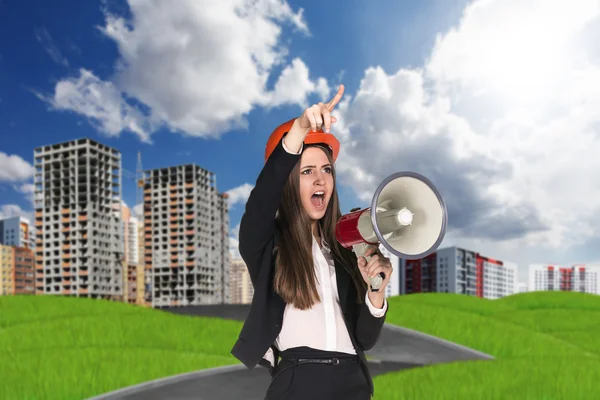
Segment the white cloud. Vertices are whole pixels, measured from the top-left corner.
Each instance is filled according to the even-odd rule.
[[[520,262],[545,261],[577,256],[569,251],[600,237],[597,200],[600,196],[600,126],[600,59],[590,32],[599,32],[600,3],[596,1],[578,2],[501,1],[486,0],[470,5],[456,28],[439,37],[429,59],[422,69],[400,70],[388,75],[380,68],[368,68],[354,99],[346,95],[339,108],[340,121],[333,132],[343,139],[338,166],[341,181],[350,186],[367,203],[378,183],[391,173],[402,170],[417,171],[432,179],[444,196],[448,206],[451,229],[445,244],[470,246],[477,251],[488,251],[490,256]]]
[[[230,233],[229,240],[229,251],[232,258],[233,259],[241,259],[241,256],[239,252],[239,235],[240,225],[239,223],[233,228],[232,228]]]
[[[34,222],[33,213],[23,210],[19,205],[13,204],[6,204],[0,206],[0,219],[12,217],[19,216],[23,217],[27,219],[32,223]]]
[[[107,13],[105,26],[99,29],[116,43],[120,57],[117,63],[115,75],[108,81],[102,81],[90,71],[80,70],[80,76],[60,81],[56,86],[52,104],[59,108],[69,109],[88,117],[97,124],[99,130],[111,135],[119,135],[122,130],[129,129],[145,140],[158,127],[165,126],[171,130],[194,136],[217,136],[228,130],[247,126],[246,115],[256,106],[272,107],[292,103],[304,105],[308,93],[327,94],[327,81],[320,77],[315,83],[309,79],[308,70],[301,60],[296,59],[284,69],[273,92],[267,91],[267,81],[274,68],[285,63],[288,49],[281,43],[282,27],[290,25],[302,34],[309,34],[301,9],[295,13],[286,2],[279,0],[246,1],[242,0],[198,2],[194,0],[178,0],[176,8],[169,2],[155,0],[142,2],[130,0],[131,20]],[[124,99],[131,98],[144,107],[144,113]]]
[[[13,182],[26,180],[32,177],[35,171],[34,167],[17,155],[9,155],[0,151],[0,181]]]
[[[63,56],[58,47],[56,43],[46,28],[42,27],[43,28],[36,29],[35,32],[36,38],[48,53],[55,63],[64,65],[65,66],[69,66],[69,63],[66,57]]]
[[[25,195],[29,202],[32,208],[35,206],[34,196],[35,190],[35,185],[31,183],[24,183],[26,184],[17,185],[13,185],[14,189],[19,192],[25,194]]]
[[[133,210],[133,214],[141,223],[143,220],[143,204],[138,204],[134,206]]]
[[[283,70],[274,86],[274,90],[265,96],[264,105],[268,106],[272,105],[293,104],[297,104],[305,108],[309,106],[307,96],[315,92],[319,94],[321,101],[326,101],[330,93],[330,89],[326,79],[322,78],[318,79],[317,83],[312,82],[309,77],[309,70],[305,63],[299,58],[295,58],[290,65]]]
[[[127,103],[123,96],[113,83],[102,81],[89,70],[81,69],[79,76],[62,80],[56,84],[55,91],[53,97],[37,94],[38,97],[48,102],[54,108],[58,110],[70,110],[89,118],[90,122],[95,126],[97,130],[109,136],[118,136],[124,130],[135,133],[143,142],[149,142],[150,129],[144,115],[137,109]]]
[[[228,203],[230,207],[232,207],[239,203],[245,205],[252,190],[254,186],[248,183],[244,183],[244,184],[229,190],[226,192],[229,196]]]

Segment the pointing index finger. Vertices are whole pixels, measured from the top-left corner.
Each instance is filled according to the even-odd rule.
[[[327,102],[327,107],[331,112],[333,109],[341,99],[344,92],[344,85],[340,85],[340,86],[337,93],[333,99],[328,103]]]

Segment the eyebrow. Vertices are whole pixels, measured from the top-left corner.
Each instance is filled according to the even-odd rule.
[[[316,168],[316,166],[314,165],[307,165],[302,167],[301,168],[301,169],[310,168]],[[332,164],[328,163],[321,166],[323,167],[332,166],[330,165]]]

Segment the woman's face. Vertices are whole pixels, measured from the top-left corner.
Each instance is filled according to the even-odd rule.
[[[304,208],[307,213],[312,220],[319,220],[324,216],[333,191],[334,184],[333,179],[333,167],[324,151],[317,147],[308,147],[303,152],[301,158],[299,184],[301,201]]]

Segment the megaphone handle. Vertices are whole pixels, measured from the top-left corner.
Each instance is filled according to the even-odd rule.
[[[362,242],[357,244],[353,245],[353,250],[357,258],[360,257],[364,257],[368,263],[372,256],[365,256],[366,250],[371,246],[367,243]],[[370,283],[371,291],[378,292],[385,277],[385,273],[381,272],[375,277],[370,279]]]

